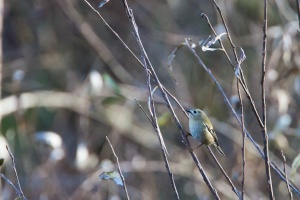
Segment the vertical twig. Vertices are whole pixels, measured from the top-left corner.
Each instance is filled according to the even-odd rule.
[[[152,121],[154,126],[153,127],[157,134],[160,143],[163,156],[165,162],[165,166],[168,172],[168,174],[170,178],[171,185],[174,192],[175,198],[179,200],[180,199],[179,196],[174,179],[174,178],[173,174],[169,165],[168,159],[166,155],[167,151],[160,129],[158,122],[155,108],[154,103],[151,86],[151,77],[150,72],[149,72],[147,67],[145,67],[146,73],[147,73],[148,81],[147,85],[148,85],[150,101],[149,110],[152,114]],[[149,66],[146,63],[145,61],[145,66]]]
[[[246,136],[245,131],[244,118],[244,114],[243,101],[241,96],[239,84],[239,80],[237,78],[237,86],[238,94],[240,102],[241,113],[242,131],[243,135],[242,138],[242,194],[241,196],[242,200],[244,199],[245,187],[245,173],[246,167],[245,169],[246,164],[245,151],[245,138]]]
[[[4,11],[4,0],[0,0],[0,12],[1,10],[0,17],[0,101],[2,98],[2,77],[3,59],[2,44],[2,40],[3,25]],[[0,131],[2,127],[2,115],[0,112]],[[6,180],[9,181],[8,184],[10,181],[8,179],[7,180],[3,174],[0,175]],[[17,191],[13,184],[11,184],[15,189]],[[1,187],[1,182],[0,185]]]
[[[134,18],[132,10],[129,7],[126,0],[122,0],[126,13],[133,27],[135,37],[140,48],[142,56],[143,66],[144,66],[147,77],[147,84],[149,92],[150,101],[149,110],[151,113],[152,123],[153,121],[155,131],[156,131],[160,144],[162,151],[163,157],[165,162],[165,166],[168,172],[168,174],[170,178],[171,185],[174,192],[175,197],[179,200],[180,199],[178,193],[174,179],[173,174],[171,171],[166,154],[167,152],[166,148],[158,123],[153,99],[151,85],[151,74],[156,76],[156,74],[151,64],[147,54],[144,48],[141,40],[139,34],[137,25]],[[155,82],[159,85],[160,84],[157,78]]]
[[[19,180],[16,168],[13,154],[12,154],[7,145],[6,144],[6,148],[9,154],[12,161],[12,167],[16,176],[17,182],[19,188],[20,194],[21,192],[21,197],[26,200],[27,200],[22,190]]]
[[[299,27],[298,32],[300,32],[300,1],[299,3],[300,0],[296,0],[296,4],[297,8],[296,8],[298,15],[298,19]]]
[[[166,156],[166,153],[163,147],[162,147],[163,155],[165,163],[165,166],[167,170],[168,174],[170,178],[172,188],[175,194],[176,199],[179,199],[179,197],[178,193],[174,179],[173,173],[171,171],[168,160]],[[139,102],[135,99],[138,105],[148,119],[149,121],[152,125],[154,129],[157,133],[158,136],[160,132],[160,130],[157,121],[156,113],[152,111],[150,112],[155,115],[155,119],[151,118],[145,111]],[[151,95],[150,93],[151,97],[150,96],[152,102],[153,100],[152,93]],[[159,139],[160,141],[161,143],[161,139]],[[153,116],[152,114],[151,116]],[[160,145],[162,146],[162,144]]]
[[[127,189],[124,176],[123,176],[119,162],[118,158],[110,141],[108,137],[106,135],[106,140],[107,140],[112,150],[114,156],[116,160],[117,164],[118,171],[120,175],[123,185],[123,187],[124,189],[128,200],[130,200]]]
[[[5,14],[4,9],[4,0],[0,0],[0,12],[1,10],[0,17],[0,99],[2,99],[2,71],[3,59],[2,44],[2,40],[3,24],[4,12]],[[1,126],[2,124],[2,115],[0,115],[0,128],[3,126]]]
[[[272,179],[270,169],[269,151],[268,142],[268,137],[266,119],[266,104],[265,89],[265,85],[266,65],[266,57],[267,51],[266,53],[267,37],[266,33],[267,27],[267,0],[264,0],[264,14],[263,35],[263,39],[262,60],[262,73],[261,86],[262,92],[261,90],[262,106],[262,119],[264,126],[262,129],[264,147],[265,161],[266,174],[267,178],[267,182],[270,200],[275,198],[273,192]]]
[[[286,167],[286,159],[283,153],[283,150],[281,150],[281,154],[283,159],[284,169],[284,173],[286,180],[286,184],[290,199],[291,200],[293,199],[293,195],[290,189],[289,182],[289,180],[287,176]]]

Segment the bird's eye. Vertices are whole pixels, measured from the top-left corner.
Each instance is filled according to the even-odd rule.
[[[195,114],[197,114],[197,111],[195,110],[192,112]]]

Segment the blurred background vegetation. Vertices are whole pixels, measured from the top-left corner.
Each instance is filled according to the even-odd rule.
[[[0,154],[6,161],[0,170],[15,184],[15,178],[5,146],[6,142],[14,154],[21,185],[27,199],[125,199],[125,192],[111,181],[99,180],[100,173],[116,170],[115,160],[105,138],[109,137],[119,158],[131,199],[174,199],[158,140],[152,126],[137,105],[135,98],[146,108],[148,96],[145,70],[83,0],[25,1],[9,0],[4,3],[2,40],[3,52],[1,115]],[[218,33],[225,32],[220,17],[212,1],[207,0],[187,1],[170,0],[162,1],[135,0],[128,2],[134,13],[142,41],[161,82],[184,106],[201,108],[211,117],[226,157],[216,156],[237,187],[241,190],[242,170],[242,159],[241,154],[242,134],[239,126],[212,80],[186,48],[181,48],[172,64],[176,83],[168,71],[168,58],[174,48],[188,37],[196,42],[213,34],[201,13],[205,13]],[[295,1],[270,0],[268,10],[268,30],[266,87],[268,132],[270,141],[270,159],[283,168],[280,150],[287,156],[288,176],[293,178],[296,186],[300,187],[300,176],[296,173],[291,177],[291,165],[300,150],[300,60],[298,24]],[[218,4],[222,10],[234,43],[244,49],[247,58],[242,65],[250,91],[260,114],[261,110],[260,90],[262,50],[263,0],[219,0]],[[169,160],[181,199],[209,199],[213,198],[183,143],[181,136],[158,91],[155,97],[159,123],[170,155]],[[246,146],[246,177],[245,190],[247,199],[268,199],[264,162],[247,139]],[[99,1],[89,1],[139,58],[141,54],[121,1],[111,1],[98,9]],[[195,49],[217,78],[233,105],[238,105],[235,74],[222,51],[202,52],[200,47]],[[197,156],[222,199],[236,199],[235,195],[206,149],[202,147],[196,150]],[[243,93],[245,112],[245,124],[258,143],[262,145],[261,130]],[[272,171],[275,199],[286,199],[288,195],[285,183]],[[16,195],[12,187],[2,180],[0,198],[13,199]],[[187,119],[179,108],[174,109],[187,130]],[[234,59],[228,40],[223,36],[222,40],[232,60]],[[189,138],[193,146],[198,145]]]

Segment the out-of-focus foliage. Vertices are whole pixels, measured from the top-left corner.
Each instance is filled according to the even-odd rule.
[[[294,175],[295,177],[296,172],[300,165],[300,153],[294,160],[292,164],[292,168],[291,173],[292,180],[294,180]]]
[[[104,139],[108,135],[119,159],[131,199],[170,199],[174,198],[157,137],[150,123],[134,99],[138,100],[147,112],[148,91],[145,70],[107,27],[95,12],[82,0],[22,1],[5,1],[3,32],[2,36],[3,54],[1,116],[1,134],[14,154],[18,173],[24,194],[29,199],[125,199],[123,188],[110,181],[100,181],[99,176],[102,172],[115,171],[112,152]],[[172,61],[171,76],[168,59],[174,49],[187,38],[191,39],[195,44],[213,34],[201,13],[205,13],[218,34],[224,33],[224,28],[212,1],[139,0],[128,2],[134,14],[144,46],[162,84],[187,108],[196,107],[203,109],[211,118],[226,157],[217,157],[237,188],[241,190],[242,170],[242,135],[241,130],[213,82],[186,47],[182,46]],[[295,1],[268,0],[268,26],[266,89],[268,131],[270,142],[270,158],[282,168],[281,149],[287,157],[287,174],[291,178],[291,165],[300,150],[300,59],[298,26]],[[229,28],[234,44],[243,49],[247,58],[241,65],[251,94],[260,115],[261,113],[261,87],[263,1],[235,0],[218,1]],[[158,89],[154,93],[159,124],[169,153],[169,161],[181,199],[212,199],[211,194],[184,145],[178,128],[170,114]],[[100,12],[103,17],[141,60],[141,54],[121,1],[110,1],[98,8],[101,1],[90,0],[91,5]],[[268,198],[264,162],[248,139],[246,145],[246,172],[245,195],[251,199]],[[230,99],[237,99],[236,75],[222,51],[204,51],[198,45],[195,49],[215,76]],[[235,195],[204,146],[195,151],[202,165],[222,199],[236,199]],[[246,126],[256,141],[262,145],[261,130],[254,116],[248,100],[242,91]],[[276,199],[286,199],[288,195],[284,183],[272,172],[273,183]],[[4,145],[0,145],[0,158],[5,158],[5,164],[0,171],[15,183],[15,179]],[[0,195],[1,199],[14,199],[16,194],[8,184],[2,181]],[[180,122],[187,129],[187,119],[177,105],[172,101]],[[230,44],[225,35],[221,38],[231,59],[236,65]],[[300,187],[299,169],[293,168],[294,185]],[[192,147],[199,146],[190,137]],[[234,100],[236,109],[240,111],[238,101]],[[53,137],[60,144],[52,146]],[[217,42],[213,48],[220,48]],[[110,163],[109,170],[104,163]]]

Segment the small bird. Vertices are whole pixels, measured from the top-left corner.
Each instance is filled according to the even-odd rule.
[[[208,146],[213,144],[221,155],[225,156],[225,155],[220,146],[218,140],[216,133],[213,128],[213,126],[206,114],[201,110],[199,109],[191,109],[185,111],[188,113],[189,119],[189,125],[190,133],[192,136],[196,141],[202,143],[197,148],[204,144]]]

